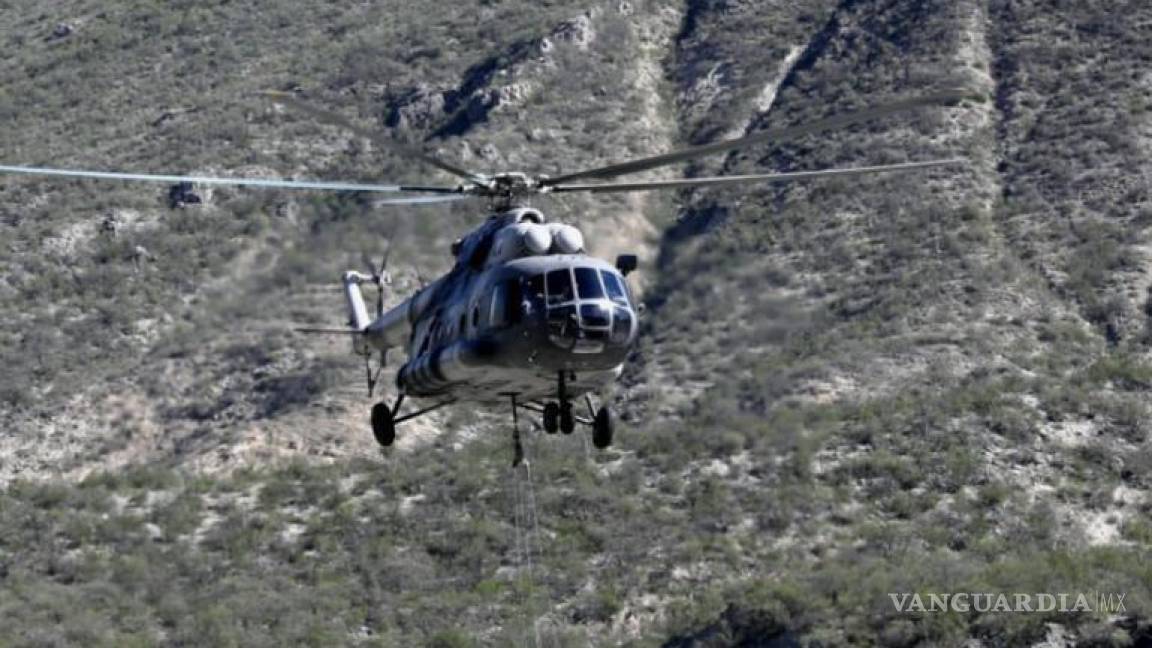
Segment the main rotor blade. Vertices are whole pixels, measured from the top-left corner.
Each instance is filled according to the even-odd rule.
[[[404,198],[382,199],[373,201],[373,206],[419,205],[437,204],[465,200],[473,197],[469,194],[456,193],[455,195],[431,196],[417,196]]]
[[[696,178],[646,182],[562,185],[552,188],[552,192],[559,193],[584,191],[594,193],[640,191],[701,186],[716,186],[756,182],[787,182],[811,179],[915,170],[936,167],[964,164],[967,160],[959,159],[950,159],[889,165],[770,174],[744,175]]]
[[[130,173],[0,165],[0,173],[43,176],[169,183],[189,182],[199,184],[264,187],[269,188],[326,190],[335,191],[390,192],[416,191],[434,193],[457,193],[459,188],[447,187],[426,187],[318,181],[305,180],[301,181],[276,178],[236,178]]]
[[[295,327],[294,331],[298,333],[307,334],[336,335],[362,335],[361,331],[350,329],[329,328],[317,327]]]
[[[333,111],[318,107],[301,100],[291,93],[276,91],[266,91],[264,94],[280,104],[309,115],[321,122],[340,127],[371,141],[382,150],[394,149],[400,151],[403,155],[417,159],[431,166],[476,184],[483,184],[486,179],[481,175],[443,161],[413,146],[397,140],[386,139],[376,132],[357,125],[347,118]]]
[[[972,95],[961,91],[948,92],[923,96],[865,109],[860,111],[830,117],[798,125],[771,129],[741,137],[688,148],[668,153],[544,179],[540,183],[545,186],[557,186],[573,180],[597,178],[604,179],[646,170],[767,141],[784,141],[806,135],[843,127],[875,119],[898,112],[926,106],[954,103]]]

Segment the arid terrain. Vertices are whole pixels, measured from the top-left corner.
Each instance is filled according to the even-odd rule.
[[[614,448],[596,452],[584,437],[527,433],[531,480],[510,470],[509,413],[453,407],[401,427],[396,447],[382,451],[371,438],[362,369],[346,340],[295,335],[293,325],[343,325],[339,275],[391,247],[393,303],[452,266],[449,244],[485,217],[481,204],[376,208],[363,196],[196,186],[201,203],[170,207],[167,186],[0,177],[0,421],[0,645],[761,646],[1132,646],[1152,643],[1152,329],[1152,3],[1090,0],[686,0],[393,2],[0,0],[0,163],[157,172],[408,182],[446,179],[366,140],[286,111],[261,96],[263,90],[293,90],[387,136],[415,142],[471,168],[559,173],[960,87],[971,98],[783,144],[762,145],[641,177],[792,171],[962,157],[966,167],[792,184],[539,199],[550,219],[579,224],[596,255],[640,254],[634,285],[645,303],[641,346],[611,396],[622,418]],[[889,592],[1126,592],[1124,613],[897,612]]]

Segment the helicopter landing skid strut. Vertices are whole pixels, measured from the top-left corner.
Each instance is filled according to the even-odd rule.
[[[398,416],[405,397],[402,392],[391,407],[386,402],[379,402],[372,408],[371,421],[373,433],[379,445],[385,447],[391,446],[395,439],[396,431],[396,426],[403,422],[408,421],[455,403],[456,399],[449,399],[432,405],[402,416]]]

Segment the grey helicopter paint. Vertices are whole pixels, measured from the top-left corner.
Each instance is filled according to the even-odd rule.
[[[638,334],[638,319],[624,275],[617,267],[585,254],[582,234],[572,226],[546,223],[539,210],[520,208],[492,216],[486,226],[457,246],[457,264],[450,273],[371,320],[359,285],[385,281],[353,271],[344,274],[344,288],[352,328],[363,333],[352,343],[359,354],[384,353],[391,347],[407,346],[407,361],[396,374],[397,391],[416,397],[448,397],[478,402],[501,402],[514,393],[527,402],[549,398],[560,371],[569,373],[568,387],[576,394],[599,390],[618,376]]]
[[[635,256],[622,256],[615,264],[587,255],[582,233],[571,225],[548,223],[542,212],[525,206],[531,197],[570,192],[603,193],[786,182],[879,173],[916,171],[965,163],[956,159],[806,171],[632,182],[613,181],[618,177],[761,143],[777,143],[873,120],[909,110],[957,104],[971,95],[964,91],[950,91],[902,100],[806,123],[763,130],[745,136],[554,176],[518,172],[476,173],[359,126],[335,112],[313,106],[286,92],[266,93],[277,102],[327,124],[333,124],[457,178],[458,185],[404,185],[263,178],[223,178],[0,165],[0,173],[56,177],[170,183],[220,184],[286,189],[421,194],[376,200],[375,205],[422,205],[480,198],[489,202],[488,219],[453,246],[453,270],[386,311],[382,295],[388,282],[387,259],[370,274],[348,270],[342,278],[349,324],[342,328],[301,328],[302,332],[351,336],[353,351],[364,358],[367,385],[371,396],[391,348],[404,348],[407,358],[396,372],[397,398],[393,403],[379,402],[371,408],[371,428],[379,444],[391,445],[398,424],[455,402],[508,403],[513,417],[514,463],[522,457],[517,416],[523,410],[541,414],[544,431],[571,433],[578,423],[591,427],[594,446],[607,447],[613,440],[614,417],[608,404],[596,406],[592,397],[618,378],[640,330],[637,308],[625,277],[635,266]],[[365,283],[377,287],[376,310],[370,314],[361,289]],[[433,404],[406,414],[401,411],[407,397],[430,400]],[[578,413],[573,403],[583,397],[588,415]]]

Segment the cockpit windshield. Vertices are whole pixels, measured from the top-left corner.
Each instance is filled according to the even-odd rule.
[[[553,270],[544,275],[536,275],[526,280],[525,284],[527,296],[531,298],[543,298],[546,290],[548,304],[553,305],[569,302],[576,299],[587,300],[594,300],[607,298],[622,306],[629,306],[628,292],[619,274],[609,270],[600,270],[584,267],[577,267],[570,270],[566,268]]]
[[[589,268],[579,267],[574,269],[577,291],[581,299],[601,299],[604,295],[604,291],[602,287],[596,270]]]
[[[570,272],[567,268],[549,271],[546,276],[546,280],[549,304],[555,304],[573,300],[573,289]]]
[[[534,303],[546,302],[545,313],[549,338],[556,346],[589,354],[606,344],[614,346],[627,344],[634,332],[636,324],[627,287],[622,276],[613,270],[590,267],[566,267],[527,277],[518,285],[523,291],[523,298]]]

